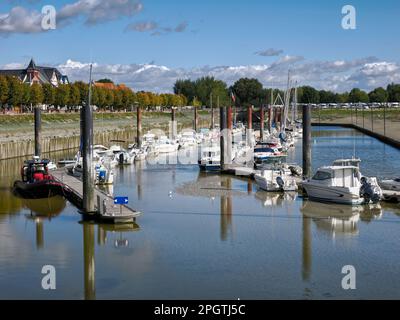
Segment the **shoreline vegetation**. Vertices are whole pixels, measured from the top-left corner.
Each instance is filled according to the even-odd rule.
[[[34,114],[0,114],[0,143],[29,141],[34,139]],[[42,113],[42,138],[61,138],[80,135],[80,115],[78,111],[73,113]],[[117,130],[136,130],[136,112],[94,112],[94,129],[95,133],[106,132]],[[157,128],[162,129],[168,129],[168,125],[171,118],[171,112],[163,112],[150,111],[142,113],[143,130],[148,130]],[[193,111],[185,111],[176,111],[176,119],[178,123],[178,128],[188,127],[191,128],[193,123]],[[208,125],[209,115],[208,111],[198,111],[199,123]]]

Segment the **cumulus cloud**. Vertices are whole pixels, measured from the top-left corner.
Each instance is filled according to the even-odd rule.
[[[0,13],[0,34],[4,35],[14,33],[36,33],[43,32],[43,29],[41,27],[42,16],[41,12],[35,10],[29,11],[22,7],[18,6],[11,9],[9,13],[4,14]]]
[[[135,0],[79,0],[74,3],[65,5],[59,12],[57,16],[58,22],[65,23],[79,16],[84,16],[85,24],[89,25],[93,25],[117,19],[121,17],[131,17],[143,10],[143,4]]]
[[[279,49],[269,48],[269,49],[261,51],[258,51],[254,53],[257,55],[266,57],[277,56],[278,56],[283,53],[283,50]]]
[[[85,25],[94,25],[105,22],[115,20],[122,17],[131,17],[142,11],[143,5],[140,1],[134,0],[78,0],[72,3],[64,5],[57,13],[57,28],[62,27],[70,23],[79,17],[83,17]],[[41,22],[43,17],[42,13],[36,10],[29,10],[19,6],[15,6],[7,13],[0,13],[0,34],[4,35],[8,35],[16,33],[30,34],[44,32],[45,30],[41,28]]]
[[[191,68],[171,68],[153,63],[147,64],[94,64],[94,78],[110,78],[119,83],[124,83],[136,91],[140,90],[162,92],[171,92],[176,79],[195,79],[205,76],[212,76],[226,82],[229,86],[241,77],[258,78],[266,87],[274,87],[285,88],[287,80],[287,71],[290,67],[293,80],[298,81],[299,85],[310,85],[319,89],[332,90],[340,92],[346,91],[356,87],[366,90],[370,90],[378,86],[385,86],[391,82],[400,82],[400,65],[394,62],[372,61],[377,58],[369,57],[345,61],[306,61],[295,56],[281,58],[271,64],[232,66],[206,66]],[[71,80],[81,80],[88,81],[90,64],[69,60],[65,63],[57,66],[62,72],[68,75]]]

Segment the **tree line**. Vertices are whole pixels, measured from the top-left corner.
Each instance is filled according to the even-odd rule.
[[[265,88],[258,79],[242,78],[238,80],[229,88],[225,82],[211,77],[203,77],[194,81],[190,80],[177,80],[173,88],[175,94],[183,94],[192,105],[198,104],[208,106],[219,97],[220,101],[223,105],[233,104],[230,97],[234,94],[235,105],[241,106],[250,105],[259,106],[263,104],[270,104],[272,99],[278,104],[282,103],[278,96],[284,99],[284,93],[281,89]],[[355,88],[348,92],[338,93],[332,91],[322,90],[318,90],[310,86],[302,86],[297,88],[297,101],[300,103],[362,103],[377,102],[381,103],[390,102],[400,102],[400,84],[391,83],[386,88],[380,87],[368,92]],[[290,93],[293,94],[294,90]]]
[[[22,83],[18,78],[10,76],[0,76],[0,108],[5,108],[22,107],[22,109],[28,109],[32,106],[43,105],[72,109],[86,104],[89,90],[89,84],[79,81],[69,84],[62,84],[56,87],[50,84],[31,84]],[[129,109],[134,106],[139,106],[143,108],[149,108],[154,106],[167,107],[187,106],[187,100],[184,95],[170,94],[157,94],[150,92],[133,92],[130,88],[123,86],[113,86],[113,89],[105,87],[92,86],[92,104],[103,110],[118,110]],[[103,83],[113,82],[102,79],[98,82]]]

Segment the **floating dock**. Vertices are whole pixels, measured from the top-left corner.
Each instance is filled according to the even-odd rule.
[[[96,212],[92,214],[84,214],[84,218],[87,219],[99,220],[104,222],[115,223],[123,223],[134,222],[141,213],[130,208],[124,205],[114,205],[114,199],[111,195],[107,194],[95,187],[94,192],[95,200],[96,204],[95,207]],[[83,206],[83,184],[82,180],[67,173],[64,168],[62,168],[51,172],[51,173],[55,179],[64,184],[64,197],[69,201],[75,205],[78,209],[82,210]]]

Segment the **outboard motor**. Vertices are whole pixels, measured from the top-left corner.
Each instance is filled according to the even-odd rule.
[[[282,191],[284,190],[284,186],[285,184],[283,178],[280,176],[279,175],[276,179],[276,181],[278,185]]]
[[[382,195],[381,190],[378,185],[375,184],[365,177],[362,177],[360,181],[362,185],[360,189],[360,196],[364,198],[366,204],[367,203],[376,203],[380,201]]]
[[[293,166],[289,166],[289,170],[290,170],[292,175],[295,176],[302,176],[302,168],[299,166],[291,165]]]
[[[119,164],[122,165],[124,164],[124,155],[125,154],[121,153],[119,155]]]
[[[279,134],[279,137],[281,141],[282,142],[286,142],[287,141],[286,136],[286,134],[282,132]]]

